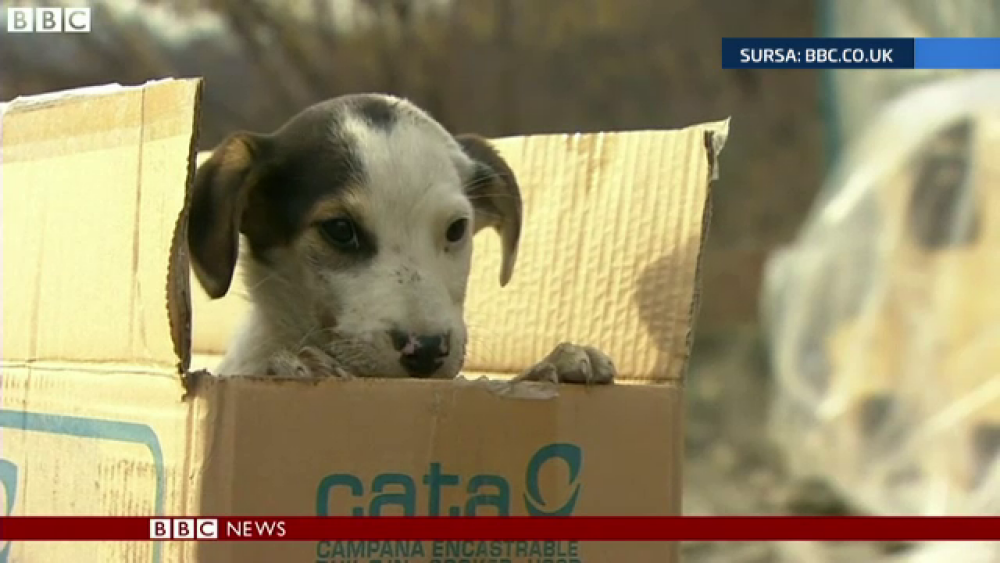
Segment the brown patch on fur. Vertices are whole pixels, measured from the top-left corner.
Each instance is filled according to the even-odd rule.
[[[214,298],[222,297],[229,289],[238,256],[239,235],[243,220],[242,213],[250,194],[260,178],[255,172],[253,164],[263,141],[261,137],[248,133],[237,133],[226,139],[197,171],[193,182],[191,204],[188,226],[188,245],[193,258],[193,264],[196,275],[208,294]]]
[[[257,143],[253,136],[244,133],[233,135],[216,150],[219,154],[218,164],[219,168],[234,170],[246,169],[253,165],[255,148]],[[209,160],[215,158],[214,153]]]
[[[315,224],[341,216],[346,215],[356,222],[363,226],[367,223],[367,219],[371,214],[370,198],[365,197],[363,189],[357,185],[351,185],[331,196],[323,198],[317,201],[308,214],[308,222]]]
[[[347,186],[331,195],[320,199],[312,207],[307,214],[305,229],[302,237],[302,247],[307,256],[315,263],[320,263],[324,269],[344,269],[369,259],[377,250],[375,236],[367,226],[371,211],[370,200],[365,194],[365,190],[356,184]],[[342,217],[349,219],[354,225],[363,246],[361,251],[354,253],[345,253],[332,246],[323,235],[322,230],[324,222]]]
[[[367,98],[362,97],[330,100],[303,110],[275,132],[267,135],[243,132],[232,135],[220,144],[196,172],[193,185],[188,227],[188,243],[196,276],[211,298],[220,298],[228,292],[236,265],[241,234],[245,236],[253,260],[266,263],[269,249],[293,245],[311,226],[312,212],[317,202],[354,185],[363,184],[365,172],[349,140],[332,134],[347,107]]]

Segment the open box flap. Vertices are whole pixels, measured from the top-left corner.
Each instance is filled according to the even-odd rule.
[[[186,275],[168,276],[168,255],[183,261],[183,253],[175,248],[178,219],[184,207],[196,138],[201,79],[156,81],[139,87],[104,86],[17,99],[3,106],[2,150],[3,256],[3,363],[55,362],[137,365],[176,371],[179,361],[189,356],[187,287],[186,264],[176,268]],[[169,278],[175,296],[169,299],[166,283]]]
[[[653,382],[679,380],[690,349],[690,337],[697,304],[698,268],[707,220],[709,185],[718,175],[718,157],[728,134],[729,119],[673,131],[644,131],[609,133],[540,135],[500,139],[493,141],[518,177],[524,200],[524,224],[520,251],[511,283],[502,289],[498,284],[501,256],[499,239],[491,230],[477,236],[466,310],[470,334],[465,373],[516,374],[540,359],[561,341],[595,345],[610,354],[618,367],[621,381]],[[212,302],[199,287],[192,289],[194,348],[200,359],[218,358],[224,351],[247,307],[241,274],[236,274],[229,296]]]

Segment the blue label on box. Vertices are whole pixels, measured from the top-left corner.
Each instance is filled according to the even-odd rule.
[[[58,435],[134,444],[147,447],[152,457],[155,474],[155,516],[161,516],[164,512],[166,475],[163,453],[157,434],[148,425],[110,420],[0,409],[0,428]],[[0,459],[0,481],[3,485],[6,497],[6,515],[11,515],[17,495],[19,469],[13,461],[6,459]],[[162,546],[160,542],[154,543],[152,562],[159,563],[162,559]],[[0,552],[0,563],[7,563],[11,544],[7,543]]]

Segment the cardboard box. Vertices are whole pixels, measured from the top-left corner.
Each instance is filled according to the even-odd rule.
[[[166,80],[135,88],[114,87],[14,101],[3,114],[3,298],[2,459],[0,467],[8,515],[234,515],[469,514],[678,515],[681,509],[682,387],[696,305],[697,270],[706,225],[708,190],[729,121],[672,131],[538,136],[497,140],[525,191],[526,221],[522,249],[512,283],[502,290],[497,284],[498,242],[492,234],[478,236],[468,309],[472,338],[465,380],[277,381],[251,378],[221,379],[194,372],[222,352],[245,304],[238,295],[210,304],[190,276],[182,237],[186,187],[193,175],[201,80]],[[76,561],[339,562],[339,544],[273,542],[13,543],[2,545],[10,561]],[[593,343],[614,356],[622,384],[606,387],[523,385],[511,392],[504,382],[479,382],[471,375],[501,378],[527,368],[562,340]],[[562,543],[580,562],[677,561],[676,544]],[[435,557],[436,543],[425,541],[408,561],[483,561]],[[434,491],[424,475],[448,473],[456,484]],[[491,560],[527,563],[552,559],[518,555]],[[350,561],[390,561],[374,553]]]

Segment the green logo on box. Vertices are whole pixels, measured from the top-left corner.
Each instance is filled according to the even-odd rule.
[[[581,485],[578,481],[579,475],[582,468],[582,450],[574,444],[562,443],[553,443],[539,449],[529,462],[526,470],[524,502],[527,512],[532,516],[567,516],[571,515],[576,504]],[[572,488],[572,493],[568,499],[562,506],[552,509],[545,510],[546,505],[539,481],[541,470],[545,465],[556,460],[561,460],[567,465],[569,470],[568,487]]]
[[[429,516],[470,516],[485,515],[508,516],[511,511],[511,485],[505,477],[493,474],[477,474],[466,477],[444,472],[442,462],[431,462],[426,473],[419,478],[403,473],[380,473],[367,483],[358,476],[350,473],[334,473],[323,478],[318,485],[316,501],[316,515],[329,517],[332,496],[335,492],[346,493],[353,501],[349,511],[352,516],[379,516],[388,508],[394,508],[405,516],[416,516],[418,479],[428,502],[422,511]],[[567,443],[552,443],[538,449],[526,464],[523,499],[527,513],[532,516],[567,516],[573,514],[581,489],[580,477],[583,464],[582,450],[578,445]],[[571,490],[568,500],[557,506],[548,506],[540,477],[543,469],[554,463],[565,464],[568,474],[567,482],[559,490]],[[460,487],[465,489],[465,501],[463,506],[442,507],[442,491],[447,487]]]

